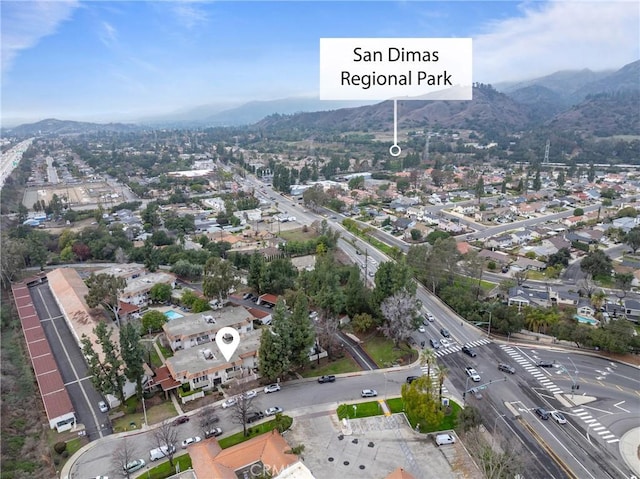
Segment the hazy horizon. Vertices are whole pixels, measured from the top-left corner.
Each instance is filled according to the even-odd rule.
[[[2,126],[8,127],[49,118],[99,122],[138,122],[142,119],[174,114],[205,106],[220,104],[219,112],[248,102],[317,97],[319,85],[319,39],[325,37],[472,37],[474,56],[474,81],[492,84],[536,78],[564,70],[614,70],[640,58],[640,17],[637,2],[526,1],[398,2],[377,1],[287,2],[132,2],[54,1],[2,1]]]

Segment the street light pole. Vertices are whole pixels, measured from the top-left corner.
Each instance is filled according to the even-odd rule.
[[[495,440],[495,439],[497,424],[498,419],[503,418],[507,415],[505,414],[500,414],[502,415],[498,415],[494,421],[494,425],[492,431],[492,445],[494,444]]]

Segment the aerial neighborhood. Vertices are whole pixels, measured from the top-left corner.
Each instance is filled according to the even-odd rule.
[[[237,10],[242,2],[81,3],[43,2],[10,2],[3,11],[3,99],[23,98],[26,119],[33,102],[50,101],[70,81],[80,97],[88,86],[85,67],[58,53],[84,48],[127,57],[125,67],[97,52],[91,71],[103,80],[95,99],[111,99],[109,123],[53,119],[22,121],[23,105],[0,129],[0,244],[2,388],[2,478],[126,478],[223,479],[630,478],[640,477],[640,382],[640,66],[635,45],[628,56],[611,55],[609,70],[569,69],[518,80],[483,84],[481,72],[468,88],[473,97],[464,100],[387,95],[385,102],[292,98],[236,104],[234,82],[268,89],[318,72],[302,59],[320,24],[331,18],[332,33],[361,19],[355,14],[336,24],[333,10],[353,13],[351,3],[283,2]],[[522,23],[557,8],[575,9],[574,2],[546,2],[533,6],[494,1],[481,15],[491,19],[495,9],[519,27],[500,39],[528,63]],[[430,12],[419,2],[369,2],[370,14],[402,10],[407,36],[451,15],[434,3]],[[202,105],[122,123],[160,82],[176,78],[155,100],[154,111],[193,93]],[[561,15],[584,32],[590,27],[583,12],[619,11],[637,32],[637,4],[580,2],[579,14]],[[181,21],[180,34],[162,30],[158,35],[186,48],[181,54],[167,43],[133,49],[134,36]],[[54,82],[28,101],[12,84],[27,88],[57,64],[65,65],[65,82]],[[284,38],[276,50],[296,66],[274,73],[268,51],[295,17],[296,36]],[[94,20],[84,30],[98,36],[63,43],[67,29],[86,15]],[[480,35],[473,45],[479,72],[500,55],[482,56],[491,36]],[[220,56],[223,49],[233,58],[245,33],[257,44],[241,51],[252,70]],[[37,49],[47,45],[46,70],[24,60],[19,51]],[[4,82],[5,68],[40,73],[26,81]],[[204,102],[200,82],[219,96],[218,111]],[[41,27],[6,35],[4,15],[9,29],[26,20]],[[399,45],[389,47],[409,58],[432,57]],[[197,67],[180,69],[180,57],[198,53]],[[380,38],[379,42],[442,41],[434,39]],[[215,42],[206,27],[215,17],[220,34]],[[111,94],[123,84],[129,88],[128,101]],[[260,15],[260,40],[248,27]],[[616,23],[609,30],[638,42]],[[593,29],[593,36],[611,35],[608,29]],[[470,7],[450,1],[452,11]],[[272,26],[274,11],[286,13]],[[33,9],[16,17],[11,9]],[[336,62],[342,51],[324,57]],[[316,91],[302,82],[298,91]]]

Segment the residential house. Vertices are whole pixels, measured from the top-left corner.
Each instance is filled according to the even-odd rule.
[[[627,318],[633,321],[638,322],[640,319],[640,301],[633,299],[628,298],[624,300],[624,311]]]
[[[541,271],[546,268],[546,264],[540,261],[524,257],[520,257],[512,265],[513,268],[518,269],[524,271],[528,270]]]
[[[227,360],[215,341],[205,342],[187,349],[177,350],[174,355],[166,360],[166,367],[173,380],[182,384],[189,384],[192,389],[210,389],[235,379],[256,378],[255,371],[257,367],[258,353],[262,330],[253,330],[242,335],[240,343],[231,357]]]
[[[277,430],[259,435],[241,443],[224,449],[221,448],[216,438],[209,438],[190,446],[188,451],[191,458],[192,466],[195,479],[232,479],[256,477],[269,477],[275,479],[314,479],[313,474],[295,454],[291,453],[292,445],[288,444],[286,440]]]
[[[193,348],[214,341],[217,332],[223,327],[230,327],[237,330],[242,335],[247,334],[253,331],[253,315],[242,306],[226,306],[221,309],[202,313],[187,315],[181,318],[170,320],[162,326],[169,345],[174,352],[180,350]]]
[[[626,217],[618,218],[613,220],[613,226],[616,228],[622,229],[626,234],[632,229],[640,225],[640,215],[635,217]]]
[[[239,219],[240,219],[242,225],[249,223],[256,223],[262,219],[262,210],[258,209],[250,209],[252,210],[233,211],[233,215]]]
[[[484,249],[479,252],[479,256],[488,260],[492,260],[500,265],[507,265],[512,261],[511,256],[503,252],[497,251],[488,250]]]
[[[511,236],[513,240],[513,244],[517,244],[517,245],[521,244],[526,243],[532,240],[532,231],[526,229],[522,231],[517,231],[511,234]]]
[[[485,243],[486,247],[503,249],[507,249],[513,247],[513,240],[511,235],[505,235],[489,238]]]
[[[577,311],[577,315],[589,318],[593,318],[596,312],[592,305],[589,299],[584,298],[579,301]]]
[[[395,229],[400,231],[404,231],[408,229],[413,227],[416,223],[415,221],[410,218],[398,218],[393,224]]]
[[[156,284],[166,284],[170,285],[172,289],[176,287],[176,277],[173,273],[159,272],[149,273],[143,276],[133,277],[127,280],[127,284],[120,297],[120,301],[141,306],[147,305],[149,300],[148,295],[152,287]]]
[[[524,306],[530,306],[549,307],[551,303],[549,292],[545,290],[537,290],[521,287],[511,287],[508,293],[508,306],[517,306],[520,308]]]

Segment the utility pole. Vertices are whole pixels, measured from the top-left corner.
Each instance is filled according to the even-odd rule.
[[[364,269],[364,273],[365,285],[367,281],[368,269],[368,251],[366,247],[365,249],[365,260]]]

